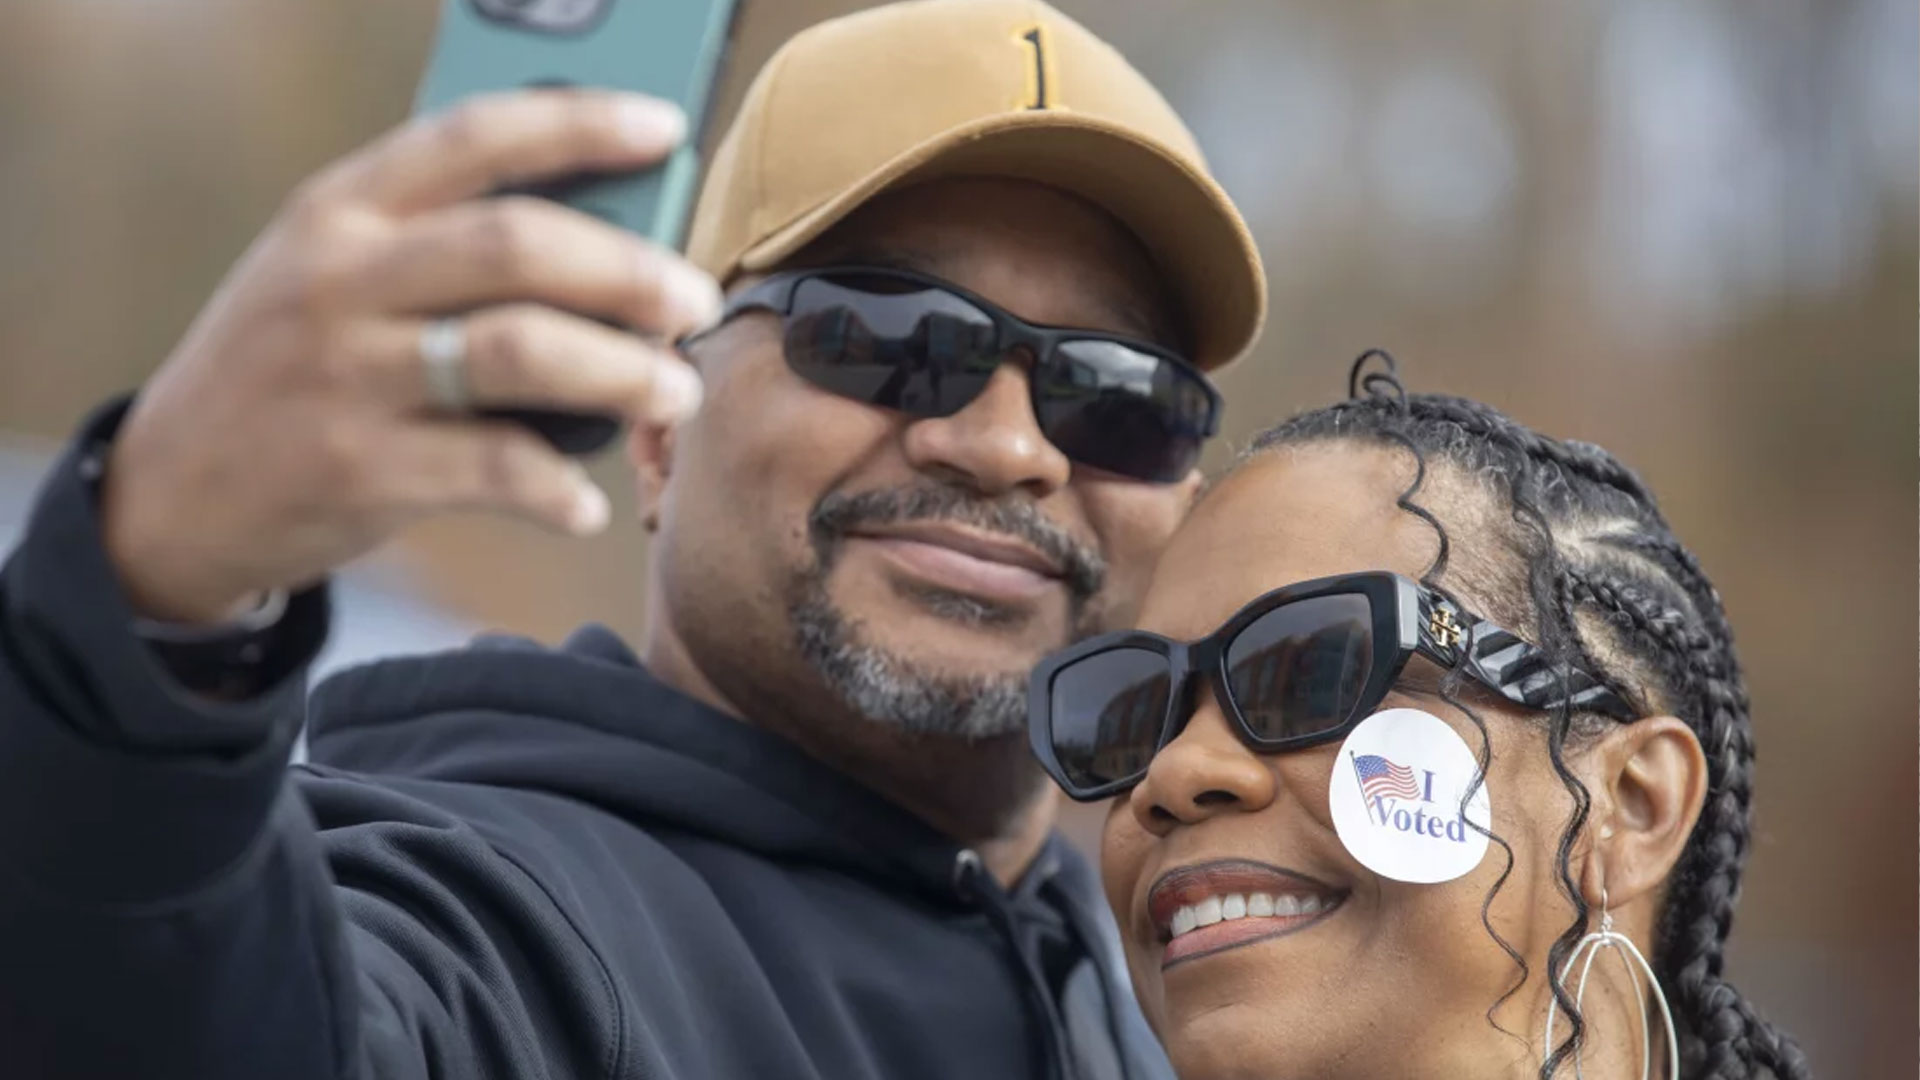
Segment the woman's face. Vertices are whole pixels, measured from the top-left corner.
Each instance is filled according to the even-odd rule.
[[[1555,887],[1555,851],[1573,803],[1551,769],[1539,720],[1470,698],[1489,731],[1493,831],[1514,849],[1515,867],[1488,912],[1493,925],[1526,959],[1535,976],[1492,1015],[1506,1034],[1489,1023],[1489,1008],[1519,982],[1521,971],[1482,925],[1482,907],[1506,863],[1497,843],[1472,873],[1443,884],[1409,884],[1379,877],[1345,850],[1329,813],[1329,786],[1340,743],[1269,756],[1254,755],[1233,735],[1211,695],[1203,692],[1183,733],[1154,759],[1145,781],[1112,804],[1103,839],[1103,875],[1141,1003],[1183,1080],[1263,1078],[1526,1076],[1539,1069],[1546,952],[1574,915]],[[1141,628],[1185,641],[1204,637],[1255,596],[1285,584],[1347,572],[1385,569],[1418,578],[1438,546],[1433,528],[1394,505],[1413,472],[1408,455],[1355,443],[1329,443],[1282,450],[1245,465],[1204,500],[1170,545],[1143,604]],[[1218,895],[1273,893],[1278,910],[1303,907],[1307,914],[1265,922],[1266,932],[1214,932],[1206,949],[1179,949],[1168,963],[1169,926],[1150,909],[1149,894],[1167,875],[1184,870]],[[1417,657],[1380,708],[1412,707],[1434,714],[1456,729],[1477,754],[1481,738],[1466,715],[1438,698],[1439,670]],[[1497,513],[1431,473],[1423,502],[1448,524],[1458,567],[1480,535],[1467,522]],[[1456,581],[1453,588],[1468,607],[1485,613],[1486,600]],[[1206,871],[1220,863],[1256,864],[1268,870]],[[1190,884],[1179,893],[1187,903],[1199,900]]]

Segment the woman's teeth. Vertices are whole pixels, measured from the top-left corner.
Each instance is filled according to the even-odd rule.
[[[1191,905],[1181,906],[1171,920],[1171,936],[1177,938],[1193,930],[1223,921],[1252,917],[1293,917],[1315,915],[1327,909],[1331,903],[1316,895],[1305,895],[1252,893],[1210,897]]]

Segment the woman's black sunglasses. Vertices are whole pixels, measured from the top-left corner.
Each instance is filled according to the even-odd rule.
[[[973,294],[940,279],[897,269],[841,266],[776,273],[729,300],[721,322],[756,308],[783,316],[785,358],[793,371],[818,387],[847,398],[923,417],[952,416],[980,395],[1000,366],[1020,351],[1030,356],[1031,405],[1042,434],[1072,461],[1144,481],[1171,482],[1184,478],[1197,463],[1203,444],[1218,428],[1221,396],[1204,374],[1173,352],[1154,345],[1096,331],[1033,325]]]
[[[1179,735],[1193,711],[1194,679],[1203,676],[1241,740],[1263,754],[1302,748],[1342,738],[1376,709],[1416,653],[1449,670],[1459,661],[1466,676],[1517,705],[1544,710],[1562,706],[1630,721],[1640,715],[1627,701],[1587,671],[1552,664],[1541,650],[1508,631],[1465,612],[1434,591],[1398,574],[1381,571],[1318,579],[1277,589],[1247,604],[1209,637],[1190,644],[1134,630],[1095,637],[1044,659],[1032,676],[1028,700],[1031,743],[1041,763],[1071,797],[1085,801],[1113,795],[1140,782],[1155,754]]]

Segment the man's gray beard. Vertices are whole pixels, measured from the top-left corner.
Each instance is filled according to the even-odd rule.
[[[915,735],[934,735],[977,741],[1019,734],[1025,729],[1027,680],[1024,673],[966,676],[933,673],[861,639],[859,625],[838,612],[818,583],[789,608],[800,652],[834,694],[862,718]],[[968,611],[973,606],[962,598],[947,597],[958,608],[940,612],[956,621],[989,622],[990,610]]]
[[[1088,601],[1099,593],[1107,570],[1100,555],[1051,522],[1030,502],[1018,499],[986,500],[963,487],[924,484],[918,487],[825,495],[809,514],[809,535],[815,554],[814,565],[796,578],[788,609],[799,652],[832,692],[860,717],[907,733],[979,741],[1018,735],[1025,727],[1027,671],[965,676],[935,673],[863,639],[863,624],[847,617],[830,600],[826,582],[843,541],[856,527],[920,520],[951,521],[1018,538],[1059,564],[1074,623],[1084,620]],[[929,612],[957,626],[1011,630],[1025,622],[1029,614],[943,589],[903,587]]]

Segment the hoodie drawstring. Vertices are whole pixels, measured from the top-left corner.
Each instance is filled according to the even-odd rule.
[[[1114,991],[1112,980],[1128,978],[1124,968],[1116,971],[1112,968],[1116,958],[1110,955],[1106,937],[1097,918],[1082,905],[1069,889],[1058,887],[1056,882],[1049,882],[1045,888],[1052,896],[1055,907],[1063,913],[1073,933],[1078,936],[1087,954],[1087,962],[1094,965],[1099,976],[1097,982],[1105,1008],[1106,1018],[1123,1076],[1132,1074],[1132,1062],[1129,1052],[1129,1025],[1122,1011],[1122,1000]]]
[[[1075,1080],[1075,1072],[1063,1035],[1064,1024],[1038,960],[1024,947],[1012,909],[1004,890],[988,875],[978,854],[970,849],[963,849],[955,857],[953,880],[956,895],[963,901],[979,906],[999,930],[1016,956],[1025,977],[1025,989],[1030,1005],[1038,1015],[1044,1051],[1053,1075],[1060,1080]]]

